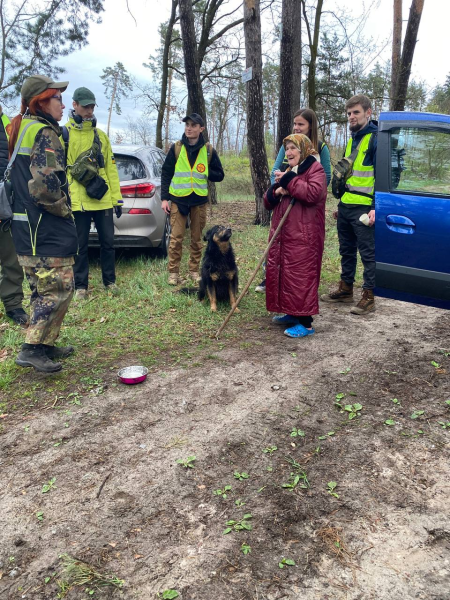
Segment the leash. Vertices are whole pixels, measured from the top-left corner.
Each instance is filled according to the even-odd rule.
[[[216,333],[215,337],[217,340],[244,296],[247,292],[250,286],[260,269],[279,233],[291,210],[296,200],[292,198],[289,205],[272,237],[257,266],[247,282],[243,290],[237,299],[226,318]]]

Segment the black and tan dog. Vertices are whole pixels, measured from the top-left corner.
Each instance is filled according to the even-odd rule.
[[[235,303],[238,290],[238,271],[233,250],[230,241],[232,233],[231,229],[223,226],[216,225],[207,231],[203,239],[207,242],[207,244],[202,261],[198,296],[200,300],[204,299],[207,294],[210,302],[211,311],[217,311],[217,302],[230,301],[231,308]],[[235,312],[239,312],[237,308]]]

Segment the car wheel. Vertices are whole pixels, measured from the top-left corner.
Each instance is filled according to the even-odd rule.
[[[159,249],[159,253],[160,257],[165,258],[168,256],[168,253],[171,233],[170,216],[167,216],[165,222],[163,236]]]

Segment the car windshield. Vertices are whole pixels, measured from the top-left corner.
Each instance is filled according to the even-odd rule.
[[[132,156],[115,154],[115,159],[116,165],[118,169],[120,181],[128,181],[142,179],[146,178],[147,176],[145,169],[141,162],[138,158]]]

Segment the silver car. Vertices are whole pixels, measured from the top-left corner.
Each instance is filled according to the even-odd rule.
[[[118,219],[114,215],[114,242],[116,247],[124,248],[137,247],[158,249],[161,256],[166,257],[170,239],[170,223],[169,218],[161,208],[161,171],[165,158],[164,152],[159,148],[151,146],[116,145],[112,147],[118,169],[122,196],[124,201],[122,217]],[[94,223],[92,222],[89,240],[89,245],[93,247],[99,247],[99,242]]]

